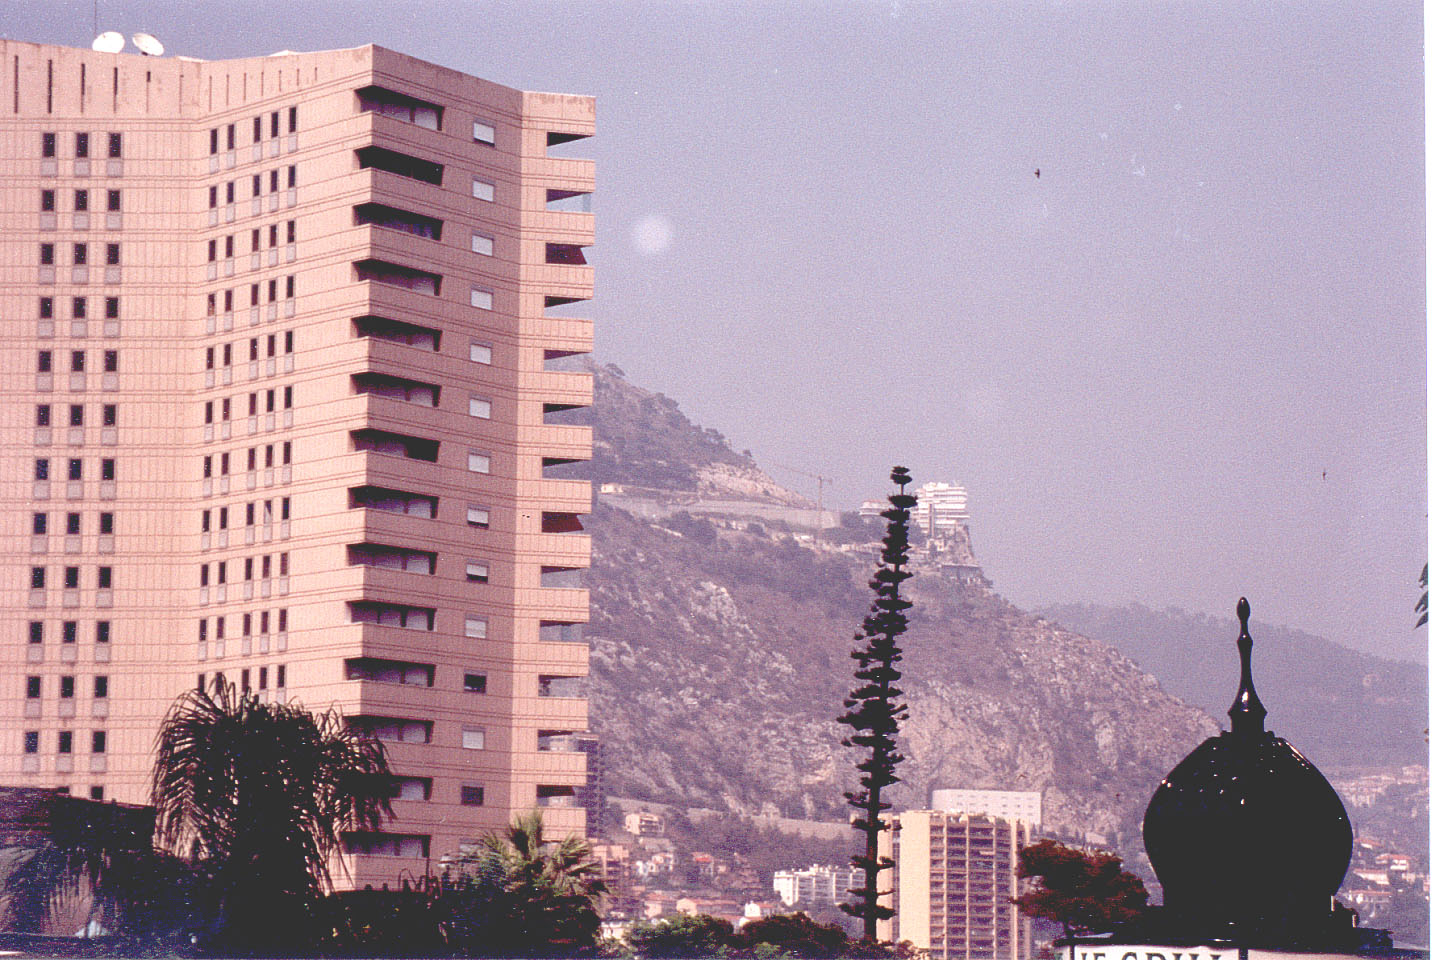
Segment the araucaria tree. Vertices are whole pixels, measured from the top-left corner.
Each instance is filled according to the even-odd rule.
[[[851,824],[865,835],[865,854],[852,857],[852,864],[865,872],[865,886],[848,891],[857,899],[841,905],[843,911],[863,920],[865,939],[875,941],[878,921],[895,915],[892,909],[880,904],[879,873],[893,865],[893,859],[880,855],[879,838],[884,826],[880,814],[892,806],[881,799],[884,788],[900,781],[895,771],[902,758],[897,745],[899,724],[907,715],[898,686],[901,651],[897,641],[907,628],[910,603],[901,597],[901,585],[912,576],[905,568],[909,556],[908,521],[917,499],[904,491],[911,479],[906,468],[896,466],[890,476],[900,491],[888,498],[892,507],[881,514],[887,523],[879,566],[870,583],[875,597],[855,639],[859,647],[850,656],[859,663],[854,675],[859,684],[844,701],[846,712],[838,721],[853,729],[842,742],[865,752],[858,764],[861,790],[844,793],[848,804],[860,811]]]

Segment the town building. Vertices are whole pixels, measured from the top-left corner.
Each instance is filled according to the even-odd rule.
[[[923,483],[915,492],[916,505],[912,513],[912,523],[929,538],[943,538],[956,535],[969,521],[967,489],[963,486],[937,481]]]
[[[664,824],[661,816],[645,811],[628,812],[624,817],[623,825],[625,831],[637,837],[660,837],[664,835]]]
[[[974,789],[938,789],[931,792],[931,805],[933,809],[956,813],[981,814],[1025,821],[1035,830],[1042,828],[1042,793],[1038,791],[1017,791]]]
[[[907,941],[936,960],[1023,960],[1031,955],[1031,924],[1010,900],[1021,893],[1017,873],[1020,849],[1030,842],[1030,825],[1024,821],[983,815],[919,809],[886,816],[880,848],[896,865],[880,874],[881,903],[896,911],[894,918],[880,922],[878,932],[881,941]]]
[[[831,906],[851,899],[848,890],[863,888],[865,879],[864,871],[855,867],[814,864],[808,868],[773,872],[773,891],[786,906],[811,906],[820,905]]]
[[[112,53],[0,40],[0,314],[4,320],[0,557],[0,782],[130,803],[147,800],[156,728],[179,694],[222,678],[263,698],[341,710],[348,723],[384,741],[400,784],[385,832],[347,836],[347,875],[357,887],[425,875],[440,858],[538,804],[551,834],[584,833],[585,756],[575,738],[586,729],[587,591],[575,582],[591,550],[579,519],[591,509],[589,483],[551,477],[555,466],[590,457],[590,429],[552,422],[559,412],[591,403],[591,377],[566,365],[591,351],[592,324],[574,304],[591,297],[593,163],[561,146],[594,133],[593,99],[514,90],[376,46],[225,61]]]

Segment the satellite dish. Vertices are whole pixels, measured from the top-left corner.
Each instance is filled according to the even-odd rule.
[[[125,41],[123,35],[117,31],[107,31],[98,35],[92,42],[92,50],[109,53],[117,53],[122,51],[125,45]]]
[[[164,45],[152,35],[141,32],[132,35],[131,41],[140,52],[147,56],[161,56],[164,52]]]

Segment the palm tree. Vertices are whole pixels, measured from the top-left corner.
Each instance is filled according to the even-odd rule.
[[[599,907],[606,890],[588,844],[574,834],[556,842],[544,842],[542,816],[538,810],[519,816],[505,831],[485,837],[480,843],[466,848],[446,866],[447,923],[453,944],[493,955],[553,955],[570,953],[593,945],[599,928]]]
[[[11,791],[4,801],[8,829],[5,846],[0,851],[0,916],[7,930],[42,933],[62,917],[73,926],[159,942],[179,932],[188,919],[185,908],[188,871],[180,861],[156,852],[150,843],[154,820],[147,809],[109,805],[37,790]]]
[[[336,710],[314,715],[295,704],[265,703],[219,679],[209,691],[191,691],[177,700],[160,727],[152,786],[158,845],[194,862],[202,877],[201,913],[209,919],[206,934],[231,949],[262,950],[279,943],[292,952],[308,938],[324,936],[324,897],[332,888],[330,866],[341,850],[344,831],[375,830],[391,811],[392,780],[382,744],[349,729]]]

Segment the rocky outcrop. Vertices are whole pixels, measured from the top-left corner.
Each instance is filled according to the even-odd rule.
[[[680,515],[649,521],[609,506],[602,497],[586,525],[593,537],[590,697],[592,725],[605,741],[608,792],[657,802],[805,818],[845,818],[843,790],[853,787],[855,758],[840,746],[842,699],[853,684],[852,637],[871,600],[866,584],[877,553],[842,538],[793,537],[784,525]],[[910,716],[902,729],[903,781],[891,794],[896,805],[923,805],[934,788],[967,786],[1043,790],[1048,826],[1076,833],[1134,831],[1153,788],[1175,762],[1216,729],[1212,720],[1168,694],[1115,649],[1024,613],[989,591],[983,580],[958,578],[938,558],[906,588],[916,602],[902,666]],[[596,369],[595,460],[580,475],[679,498],[705,495],[766,503],[802,503],[719,437],[690,423],[671,400],[629,385],[617,369]]]

